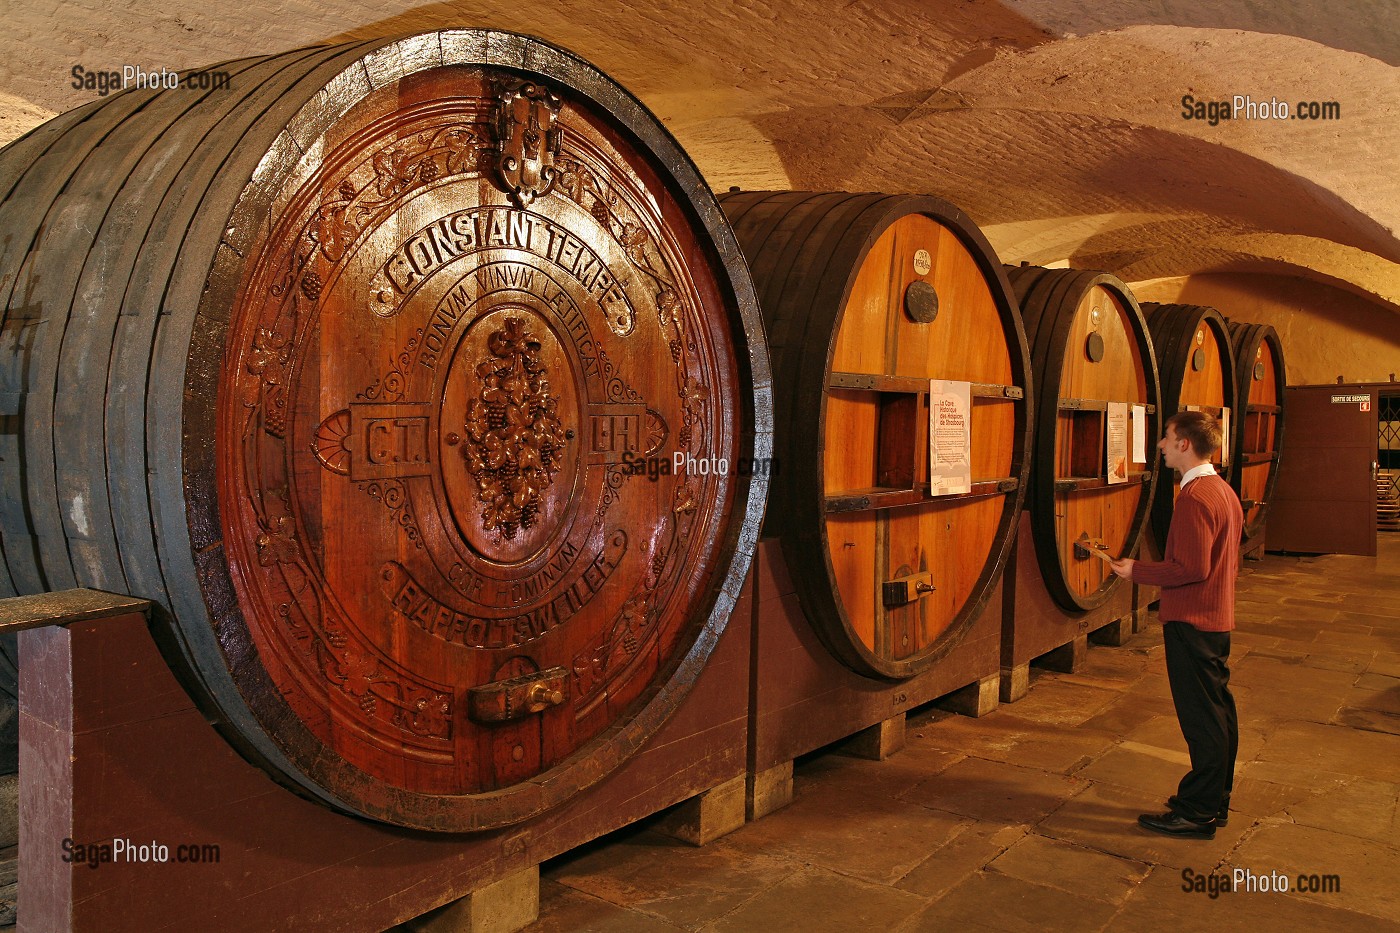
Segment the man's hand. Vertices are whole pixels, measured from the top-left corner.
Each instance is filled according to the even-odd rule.
[[[1135,562],[1133,559],[1109,560],[1111,570],[1118,576],[1128,580],[1132,580],[1132,572]]]

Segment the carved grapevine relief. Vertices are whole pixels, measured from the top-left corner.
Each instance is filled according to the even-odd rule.
[[[519,528],[531,528],[539,509],[542,492],[550,486],[559,468],[566,436],[557,414],[558,398],[549,393],[549,382],[539,355],[541,346],[518,317],[508,317],[503,328],[491,334],[488,344],[492,356],[479,362],[475,372],[481,383],[480,395],[471,401],[465,423],[466,436],[460,448],[469,472],[476,478],[484,526],[510,541]]]

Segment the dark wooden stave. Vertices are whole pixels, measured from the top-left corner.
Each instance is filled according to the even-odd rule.
[[[148,426],[157,403],[178,401],[153,373],[157,370],[161,331],[170,317],[171,285],[185,260],[186,243],[193,250],[201,249],[201,241],[217,237],[227,213],[216,215],[222,205],[205,203],[208,193],[225,176],[251,173],[249,150],[266,144],[265,138],[252,140],[237,148],[219,140],[245,140],[259,121],[276,121],[284,113],[270,111],[301,82],[327,80],[355,60],[357,52],[371,45],[365,42],[347,51],[331,49],[294,52],[277,58],[277,73],[249,88],[237,107],[212,123],[205,141],[185,161],[161,204],[132,267],[113,339],[106,419],[109,453],[125,466],[117,472],[145,477],[143,482],[110,484],[109,490],[120,541],[124,571],[134,593],[157,594],[154,615],[166,622],[155,630],[164,650],[182,659],[175,669],[185,681],[199,684],[193,691],[213,720],[230,725],[222,731],[235,745],[244,748],[239,729],[255,727],[210,699],[211,690],[198,673],[200,669],[176,619],[179,613],[199,612],[199,593],[167,585],[167,561],[149,559],[161,544],[155,535],[159,513],[150,488],[155,474],[162,472],[160,460],[149,449]]]
[[[1057,423],[1067,343],[1080,301],[1100,285],[1124,306],[1129,336],[1137,350],[1146,397],[1142,402],[1160,412],[1160,386],[1151,335],[1135,298],[1125,283],[1108,273],[1082,270],[1008,266],[1006,272],[1019,300],[1031,348],[1031,367],[1034,374],[1036,403],[1035,452],[1027,503],[1041,576],[1054,601],[1071,613],[1090,611],[1104,604],[1122,581],[1110,573],[1092,593],[1077,593],[1066,576],[1064,560],[1072,560],[1074,541],[1061,540],[1056,528],[1057,496],[1072,497],[1083,493],[1057,493]],[[1151,503],[1159,477],[1159,461],[1152,446],[1161,416],[1148,413],[1148,478],[1121,542],[1105,542],[1123,556],[1134,554],[1148,526]]]
[[[355,72],[384,86],[441,64],[451,42],[451,62],[521,70],[559,83],[625,137],[639,139],[654,173],[676,187],[666,196],[676,222],[691,223],[709,239],[692,255],[709,264],[728,297],[728,321],[737,335],[736,358],[741,384],[753,387],[730,408],[730,434],[744,455],[767,456],[769,449],[768,373],[759,320],[741,257],[698,173],[665,133],[632,97],[580,60],[535,40],[484,31],[455,31],[378,44],[373,55],[347,46],[314,54],[323,64],[305,80],[290,80],[274,100],[236,110],[219,132],[240,121],[245,127],[223,143],[224,155],[213,160],[211,146],[196,146],[195,161],[204,160],[200,173],[182,172],[152,221],[126,292],[133,302],[117,315],[110,364],[113,382],[150,387],[123,397],[107,414],[109,426],[150,423],[141,440],[125,452],[151,486],[147,524],[160,530],[153,541],[173,642],[191,665],[200,700],[230,740],[295,790],[342,808],[413,827],[463,830],[499,825],[530,817],[597,781],[642,744],[682,697],[717,639],[742,584],[757,533],[767,483],[760,477],[732,484],[733,513],[712,543],[716,571],[689,603],[686,647],[658,669],[657,685],[639,695],[633,714],[537,781],[527,782],[510,802],[501,791],[477,800],[475,814],[449,802],[383,794],[368,807],[353,799],[357,778],[347,770],[331,790],[316,782],[322,775],[283,754],[282,736],[247,735],[268,725],[227,682],[220,682],[223,649],[209,633],[192,633],[188,620],[229,611],[181,543],[181,536],[207,534],[207,516],[185,510],[199,490],[187,484],[191,469],[197,474],[209,455],[190,432],[189,393],[209,389],[207,363],[223,350],[197,329],[220,312],[205,287],[236,266],[236,253],[219,242],[226,226],[237,243],[276,188],[276,175],[255,192],[246,181],[270,149],[298,155],[295,139],[317,131],[305,118],[322,101],[336,107],[356,93],[351,82],[336,86],[340,101],[322,91],[336,74]],[[142,542],[136,534],[120,556],[138,563]],[[141,512],[141,495],[132,495],[115,510]],[[182,215],[191,225],[171,238],[168,224]]]
[[[1281,455],[1287,416],[1283,410],[1287,381],[1285,360],[1281,340],[1276,330],[1271,325],[1233,321],[1228,322],[1233,347],[1237,385],[1236,395],[1240,416],[1232,432],[1233,458],[1237,465],[1231,479],[1232,486],[1243,501],[1253,498],[1246,475],[1252,472],[1241,462],[1244,452],[1249,406],[1260,401],[1261,392],[1255,388],[1260,384],[1253,377],[1256,356],[1263,347],[1272,358],[1273,379],[1268,391],[1273,397],[1264,403],[1276,405],[1279,410],[1275,418],[1271,452],[1277,457]],[[1278,462],[1275,458],[1264,484],[1262,504],[1245,510],[1246,519],[1242,533],[1242,545],[1248,550],[1253,542],[1265,529],[1270,504],[1274,495],[1278,474]]]
[[[37,155],[32,164],[14,167],[24,175],[9,185],[10,195],[0,206],[0,243],[8,244],[0,272],[0,296],[6,309],[4,341],[0,341],[0,369],[14,392],[10,414],[22,425],[25,401],[33,390],[28,360],[43,349],[45,329],[39,311],[20,288],[25,267],[47,211],[33,206],[50,204],[102,138],[150,98],[148,91],[115,96],[105,108],[87,111],[86,118],[70,127],[56,143]],[[5,538],[5,556],[15,589],[21,594],[72,587],[70,570],[60,566],[45,567],[44,556],[58,556],[51,534],[45,544],[36,532],[26,492],[28,446],[21,426],[14,434],[0,435],[0,508],[0,534]]]
[[[78,586],[118,592],[131,591],[122,569],[108,499],[108,474],[104,424],[105,404],[89,397],[95,388],[107,385],[115,326],[121,309],[126,277],[161,195],[204,131],[204,113],[238,95],[213,92],[165,96],[142,111],[140,120],[129,119],[102,143],[127,153],[121,161],[90,158],[56,201],[53,210],[71,216],[68,202],[76,201],[90,218],[85,224],[92,232],[85,256],[72,234],[59,241],[73,252],[76,261],[46,280],[54,312],[48,346],[56,361],[52,367],[41,361],[35,369],[54,373],[53,391],[30,422],[38,427],[37,458],[47,468],[52,450],[53,492],[64,520],[63,531]],[[257,80],[245,66],[231,68],[232,80]],[[36,484],[31,476],[29,492],[48,493],[48,482]],[[42,426],[49,420],[63,429],[49,433]]]
[[[1220,351],[1218,358],[1222,371],[1222,396],[1233,420],[1241,416],[1238,405],[1234,357],[1228,323],[1216,308],[1195,305],[1150,303],[1141,304],[1151,332],[1161,384],[1162,410],[1160,421],[1189,405],[1207,403],[1202,399],[1183,397],[1183,386],[1193,350],[1194,336],[1199,327],[1209,327]],[[1173,509],[1175,483],[1165,476],[1159,483],[1153,499],[1151,529],[1159,553],[1164,552],[1167,533]],[[1232,452],[1227,465],[1216,464],[1216,470],[1229,482],[1238,466]],[[1222,443],[1234,448],[1235,423],[1232,419],[1230,434]]]
[[[80,534],[69,526],[49,540],[66,545],[70,558],[35,567],[25,575],[24,593],[44,592],[46,575],[71,572],[78,586],[167,597],[158,564],[148,558],[155,548],[148,506],[140,505],[137,519],[114,524],[108,500],[143,492],[146,484],[131,478],[144,476],[145,379],[122,371],[148,362],[150,349],[127,352],[114,333],[120,321],[129,326],[139,302],[157,308],[160,291],[129,289],[129,274],[154,222],[152,216],[173,183],[183,186],[174,196],[185,196],[211,179],[194,177],[190,156],[200,139],[247,97],[277,86],[267,80],[306,52],[225,63],[235,83],[230,91],[165,95],[134,109],[98,101],[59,116],[2,151],[0,178],[10,196],[0,203],[0,214],[40,231],[40,222],[61,216],[73,227],[72,208],[92,213],[89,238],[81,242],[55,221],[50,226],[62,249],[76,260],[48,272],[42,285],[47,312],[43,338],[12,363],[31,380],[21,388],[29,399],[29,437],[7,461],[29,501],[10,513],[12,528],[22,520],[24,532],[33,535],[31,503],[35,494],[64,491],[59,513],[69,515],[74,500],[85,503],[84,512],[98,533]],[[123,154],[145,153],[128,174],[101,157],[106,145]],[[23,251],[6,255],[17,272],[45,243],[38,238]],[[137,464],[109,466],[109,457],[123,447],[141,451]],[[124,420],[111,417],[121,393],[137,400],[136,411]],[[52,198],[46,212],[31,209],[46,196]],[[58,467],[53,474],[35,471],[38,464]],[[284,80],[286,85],[305,77],[304,69]],[[60,424],[64,429],[49,433],[45,424]],[[151,96],[131,94],[129,105]],[[166,647],[174,650],[178,641],[165,636]]]
[[[826,647],[843,663],[867,676],[904,680],[928,669],[949,653],[981,611],[1005,564],[1022,500],[1029,463],[1030,399],[1017,407],[1012,474],[1018,479],[1016,490],[1007,496],[995,542],[969,598],[932,647],[910,658],[894,659],[875,654],[854,632],[827,553],[828,533],[825,518],[823,451],[826,447],[827,382],[844,308],[868,251],[900,218],[922,213],[948,228],[977,263],[1000,312],[1016,381],[1025,387],[1027,378],[1025,338],[1016,308],[991,248],[974,225],[952,205],[932,197],[871,194],[788,192],[732,192],[719,198],[751,264],[768,332],[775,382],[775,450],[783,479],[773,487],[773,506],[765,519],[764,536],[779,537],[805,613]]]

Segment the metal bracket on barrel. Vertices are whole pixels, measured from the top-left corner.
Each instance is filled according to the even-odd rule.
[[[908,604],[936,590],[932,583],[932,575],[928,571],[907,576],[886,582],[882,586],[883,605],[887,608],[894,608]]]
[[[468,714],[472,720],[482,723],[506,722],[538,714],[552,707],[561,705],[566,698],[567,670],[561,666],[523,675],[471,688],[468,692]]]
[[[1107,561],[1111,559],[1108,555],[1108,546],[1099,539],[1091,538],[1085,532],[1076,540],[1074,546],[1074,555],[1077,560],[1087,560],[1091,555]]]

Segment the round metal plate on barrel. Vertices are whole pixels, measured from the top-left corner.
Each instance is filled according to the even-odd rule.
[[[1105,345],[1103,337],[1099,333],[1095,332],[1089,334],[1086,339],[1085,348],[1085,354],[1090,361],[1097,363],[1103,360],[1105,352]]]
[[[938,295],[933,286],[923,281],[914,281],[905,289],[904,302],[905,310],[911,320],[924,324],[931,323],[938,317],[939,303]]]

